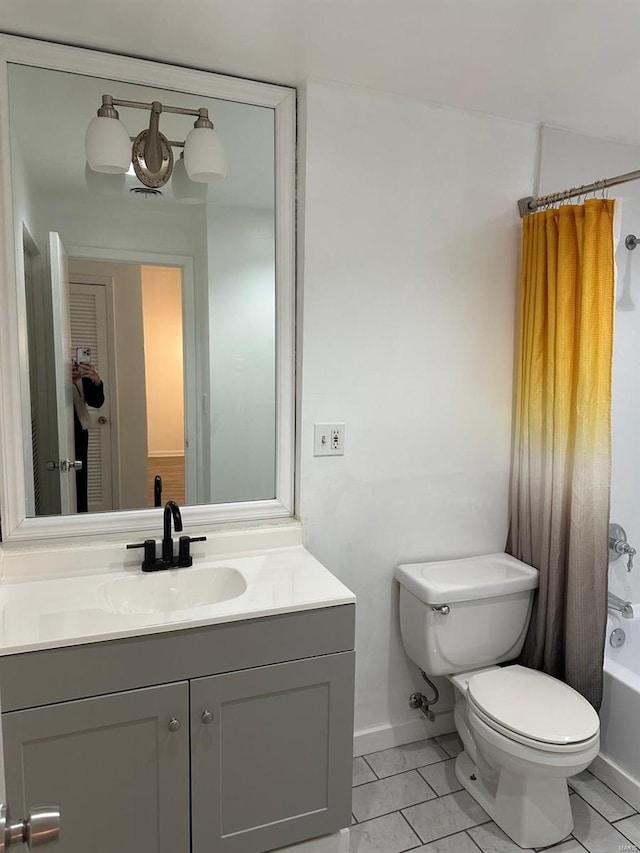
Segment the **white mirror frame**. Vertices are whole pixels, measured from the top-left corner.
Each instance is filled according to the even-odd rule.
[[[0,291],[0,513],[3,543],[21,543],[64,538],[91,537],[158,530],[160,511],[150,509],[61,516],[26,517],[27,477],[23,448],[30,442],[30,425],[23,420],[23,401],[28,399],[28,358],[24,289],[17,287],[17,253],[22,254],[21,224],[14,223],[10,153],[8,62],[144,85],[272,108],[275,115],[276,352],[276,499],[183,507],[184,523],[202,528],[224,522],[256,520],[292,516],[294,509],[295,337],[295,89],[233,78],[206,72],[0,34],[0,145],[2,184],[2,204],[0,210],[0,249],[2,253]]]

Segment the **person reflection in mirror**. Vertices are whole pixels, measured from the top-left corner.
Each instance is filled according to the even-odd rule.
[[[100,408],[104,402],[104,385],[95,367],[89,363],[79,363],[73,360],[72,367],[74,414],[75,459],[82,462],[82,468],[76,472],[77,512],[88,512],[88,431],[90,424],[90,417],[87,407]]]

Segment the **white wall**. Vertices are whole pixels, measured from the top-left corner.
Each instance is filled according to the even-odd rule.
[[[624,245],[624,237],[630,233],[640,236],[640,183],[632,182],[612,189],[608,193],[618,201],[616,228],[619,241],[616,253],[617,287],[613,368],[611,521],[621,524],[626,530],[630,541],[640,552],[640,442],[637,437],[640,419],[640,248],[630,252]],[[556,191],[635,170],[640,162],[640,147],[589,137],[545,127],[542,136],[540,187],[542,193]],[[636,558],[637,566],[630,574],[626,570],[626,559],[622,558],[610,563],[610,590],[626,599],[640,603],[640,560]]]
[[[151,199],[144,201],[135,199],[131,204],[116,205],[107,200],[102,201],[97,197],[87,204],[79,201],[34,193],[34,214],[40,231],[56,230],[65,244],[92,247],[192,255],[205,260],[205,246],[197,227],[199,219],[204,221],[203,207],[163,206],[163,201]]]
[[[207,228],[209,272],[209,319],[211,439],[211,492],[213,502],[268,499],[275,497],[275,287],[274,220],[272,211],[243,208],[227,208],[208,206],[207,211]]]
[[[399,562],[453,557],[504,550],[507,528],[507,499],[510,458],[514,314],[520,230],[515,200],[531,192],[536,140],[534,127],[434,107],[351,89],[311,83],[306,96],[306,146],[300,503],[307,547],[358,595],[356,732],[381,730],[381,737],[372,734],[360,745],[383,745],[385,736],[416,739],[422,731],[419,715],[407,707],[408,695],[422,684],[417,668],[406,659],[400,641],[394,568]],[[346,422],[345,457],[315,459],[312,454],[313,422]],[[438,711],[451,708],[451,691],[446,685]]]

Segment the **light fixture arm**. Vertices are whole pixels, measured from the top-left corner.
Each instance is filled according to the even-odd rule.
[[[107,104],[112,107],[118,106],[123,107],[147,110],[153,111],[154,105],[160,102],[151,102],[151,103],[120,99],[114,98],[109,95],[102,95],[103,107]],[[191,109],[176,107],[160,104],[161,110],[163,112],[184,115],[189,115],[208,120],[208,112],[207,108]]]
[[[177,140],[167,140],[168,144],[173,148],[184,148],[185,143]],[[130,136],[130,140],[132,143],[135,141],[136,137]]]
[[[158,173],[162,165],[163,154],[159,130],[159,118],[163,108],[161,102],[153,101],[151,107],[151,111],[149,129],[146,138],[144,150],[144,156],[147,167],[153,173]]]

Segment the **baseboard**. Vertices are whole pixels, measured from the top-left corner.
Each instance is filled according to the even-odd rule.
[[[455,731],[453,711],[437,713],[434,723],[422,718],[398,724],[388,724],[356,731],[354,735],[354,756],[359,756],[389,748],[448,733]]]
[[[589,767],[589,771],[635,808],[640,811],[640,782],[608,757],[600,753]]]

